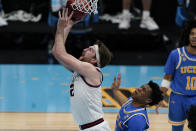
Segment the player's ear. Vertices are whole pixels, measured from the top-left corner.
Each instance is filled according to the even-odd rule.
[[[148,104],[152,102],[152,99],[148,98],[145,100],[145,103],[149,103]]]

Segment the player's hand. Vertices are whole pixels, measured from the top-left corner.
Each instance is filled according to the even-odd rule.
[[[162,102],[161,100],[157,106],[156,104],[156,110],[155,108],[156,114],[160,114],[159,113],[158,109],[165,104],[163,104],[163,99]],[[162,94],[163,98],[166,96],[168,89],[164,87],[161,87],[160,89],[163,93]]]
[[[71,27],[70,28],[75,24],[80,21],[74,21],[71,19],[73,14],[73,10],[70,14],[69,16],[68,13],[68,8],[65,9],[64,7],[61,12],[60,10],[58,13],[59,19],[57,25],[57,29],[60,29],[58,28],[63,29],[67,27]]]
[[[119,89],[121,82],[121,74],[117,74],[117,78],[115,75],[113,81],[111,88],[115,90],[115,89]]]
[[[162,106],[163,106],[163,101],[160,101],[158,105],[157,104],[155,110],[156,114],[160,114],[159,113],[158,109]]]

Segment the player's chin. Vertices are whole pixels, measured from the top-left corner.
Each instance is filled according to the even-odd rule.
[[[195,42],[191,42],[191,47],[196,48],[196,40]]]
[[[83,60],[83,56],[80,56],[79,59],[81,62]]]

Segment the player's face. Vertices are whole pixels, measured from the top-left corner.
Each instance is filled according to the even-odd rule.
[[[151,102],[151,98],[150,98],[152,91],[151,87],[149,85],[145,84],[146,85],[143,85],[139,88],[136,89],[134,93],[133,91],[132,97],[134,100],[142,104],[144,104],[144,105],[149,103],[150,100]]]
[[[87,62],[90,62],[91,59],[95,59],[96,52],[95,51],[95,47],[93,46],[89,46],[89,48],[85,48],[82,53],[82,55],[79,59],[79,60]]]
[[[190,34],[189,35],[189,39],[191,47],[192,47],[196,48],[196,28],[192,28]]]

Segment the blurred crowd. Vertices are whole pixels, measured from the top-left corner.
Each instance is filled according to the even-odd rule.
[[[0,0],[0,26],[4,26],[8,25],[8,21],[12,21],[33,22],[39,22],[44,19],[46,22],[47,20],[48,15],[50,12],[53,16],[57,16],[57,12],[66,6],[67,0],[47,0],[40,2],[36,0],[36,1],[29,0],[25,2],[26,1],[24,1],[19,4],[16,4],[20,2],[21,1],[15,1],[14,5],[13,6],[12,1],[7,0]],[[139,28],[150,30],[149,31],[157,30],[161,29],[159,27],[160,24],[153,17],[151,12],[153,10],[151,9],[154,1],[150,0],[141,0],[141,7],[140,7],[136,4],[136,0],[122,0],[122,1],[120,5],[122,6],[117,8],[121,10],[121,11],[114,13],[116,14],[111,14],[107,13],[107,11],[104,12],[103,10],[107,10],[107,7],[109,2],[100,0],[98,2],[99,18],[100,20],[109,21],[113,23],[117,23],[120,30],[126,30],[130,28],[134,20],[140,20]],[[177,0],[176,11],[176,24],[181,27],[185,21],[190,20],[196,20],[196,1],[192,0]]]

